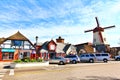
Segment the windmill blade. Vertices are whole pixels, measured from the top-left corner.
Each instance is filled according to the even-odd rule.
[[[102,28],[105,29],[116,27],[115,26],[115,25],[107,27]]]
[[[99,27],[99,23],[97,17],[95,17],[97,23],[97,27]]]
[[[93,29],[84,31],[86,34],[86,32],[90,32],[94,30]]]

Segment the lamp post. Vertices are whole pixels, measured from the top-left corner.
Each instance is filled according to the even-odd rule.
[[[37,47],[38,40],[38,36],[34,37],[36,38],[36,45]]]
[[[35,49],[36,53],[36,60],[37,58],[37,48],[38,40],[38,36],[35,37],[36,41]]]

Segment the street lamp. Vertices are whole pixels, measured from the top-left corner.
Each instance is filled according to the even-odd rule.
[[[35,37],[36,41],[35,49],[36,53],[36,60],[37,58],[37,48],[38,40],[38,36]]]
[[[38,36],[34,37],[36,38],[36,45],[37,47],[38,37]]]

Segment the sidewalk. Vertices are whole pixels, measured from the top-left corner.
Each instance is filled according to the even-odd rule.
[[[0,70],[4,68],[4,66],[8,66],[11,62],[0,62]]]

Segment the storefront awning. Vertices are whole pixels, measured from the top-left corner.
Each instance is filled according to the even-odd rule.
[[[15,52],[15,49],[2,49],[2,52]]]

